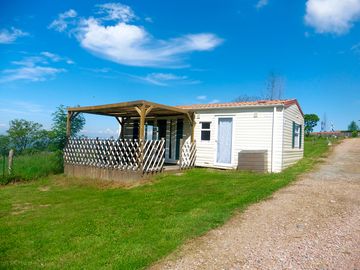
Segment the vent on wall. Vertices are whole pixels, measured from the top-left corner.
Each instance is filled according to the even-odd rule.
[[[242,151],[238,153],[238,164],[237,169],[240,170],[244,170],[260,172],[268,172],[268,164],[267,160],[268,152],[267,150],[242,150]]]

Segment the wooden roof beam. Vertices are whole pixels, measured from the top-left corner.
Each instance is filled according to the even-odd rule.
[[[109,114],[112,112],[116,111],[120,112],[122,110],[130,110],[135,107],[140,107],[144,105],[149,107],[152,106],[152,108],[172,112],[177,112],[182,114],[186,114],[189,110],[166,105],[156,103],[143,100],[139,100],[137,101],[127,102],[111,104],[94,106],[74,107],[66,108],[69,110],[67,111],[76,112],[80,112],[100,114]],[[110,111],[109,113],[106,111]]]

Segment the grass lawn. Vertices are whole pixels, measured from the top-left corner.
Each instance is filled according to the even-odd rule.
[[[26,183],[0,187],[0,268],[12,269],[32,269],[43,268],[66,269],[142,269],[173,251],[186,241],[224,223],[236,211],[241,211],[250,204],[270,196],[274,191],[294,180],[299,174],[312,168],[321,155],[327,152],[328,148],[325,139],[305,143],[305,158],[296,165],[279,174],[260,174],[230,171],[219,171],[203,169],[195,169],[187,172],[180,176],[172,175],[161,175],[153,183],[130,189],[115,188],[107,189],[89,185],[78,184],[74,181],[69,181],[63,176],[51,176]]]

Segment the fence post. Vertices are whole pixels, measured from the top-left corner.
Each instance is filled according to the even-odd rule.
[[[13,162],[14,150],[12,149],[10,149],[8,159],[8,174],[11,175],[12,173]]]

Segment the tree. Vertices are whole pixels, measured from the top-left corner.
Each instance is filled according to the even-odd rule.
[[[326,132],[327,130],[327,114],[325,113],[324,112],[323,119],[321,122],[321,132]]]
[[[305,114],[304,116],[305,132],[307,135],[308,137],[310,133],[313,132],[314,127],[316,126],[320,119],[319,118],[316,114]]]
[[[267,93],[265,95],[265,99],[270,100],[278,100],[283,98],[284,92],[284,79],[280,76],[273,72],[270,72],[267,82],[267,90],[266,88]]]
[[[4,135],[0,135],[0,155],[4,155],[8,154],[10,146],[10,141],[8,136]]]
[[[264,99],[263,97],[259,96],[249,96],[245,94],[243,95],[241,95],[234,99],[234,102],[248,102],[260,100]]]
[[[359,130],[359,126],[357,125],[355,121],[353,121],[349,124],[348,129],[350,131],[358,131]]]
[[[246,94],[241,95],[234,99],[234,102],[247,102],[263,100],[279,100],[283,98],[284,92],[284,81],[283,77],[280,76],[273,72],[270,72],[266,83],[266,91],[264,92],[260,95],[250,96]]]
[[[53,117],[52,134],[52,138],[54,145],[56,149],[63,149],[66,143],[66,133],[67,117],[67,113],[66,109],[64,105],[60,105],[52,115]],[[71,120],[71,136],[75,136],[81,131],[85,124],[85,118],[80,114],[79,114]]]
[[[17,152],[21,153],[27,148],[33,146],[35,142],[41,138],[42,125],[38,123],[21,119],[16,119],[9,122],[9,128],[7,131],[11,147],[14,147]]]
[[[358,137],[359,126],[357,125],[355,121],[353,121],[349,124],[348,129],[348,130],[352,132],[352,137]]]
[[[53,134],[52,131],[50,131],[43,129],[44,130],[40,130],[37,136],[37,140],[34,141],[31,148],[32,151],[40,151],[49,150],[49,146],[51,145],[53,136],[51,135]]]

